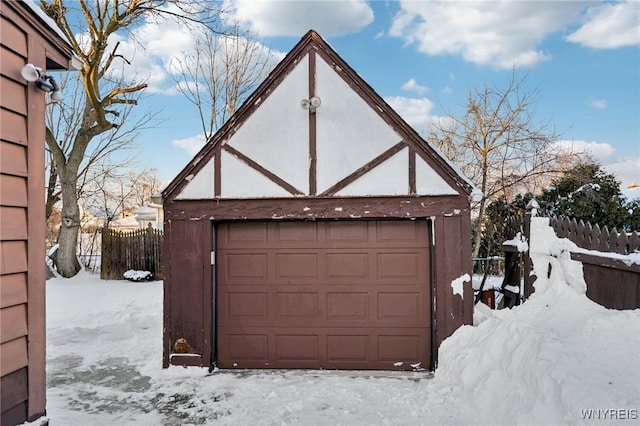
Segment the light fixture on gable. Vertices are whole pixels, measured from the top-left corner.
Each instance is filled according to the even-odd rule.
[[[29,63],[24,66],[21,70],[21,74],[24,79],[29,82],[35,82],[37,87],[41,90],[47,93],[50,93],[50,97],[51,101],[58,102],[64,99],[63,95],[58,84],[53,77],[43,72],[41,68],[35,66]]]
[[[321,105],[321,101],[319,97],[315,96],[314,96],[309,99],[304,99],[300,102],[300,106],[304,109],[308,110],[312,113],[315,113],[317,108]]]

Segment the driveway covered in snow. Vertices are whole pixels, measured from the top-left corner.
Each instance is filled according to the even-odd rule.
[[[566,424],[637,423],[640,406],[640,311],[610,311],[586,299],[580,268],[568,258],[567,244],[548,233],[550,228],[538,224],[535,229],[544,245],[532,245],[534,268],[540,268],[535,294],[523,305],[510,310],[476,309],[475,326],[462,326],[440,349],[440,365],[434,377],[429,373],[380,373],[325,371],[209,371],[199,368],[161,368],[162,342],[162,282],[103,281],[87,272],[68,280],[57,278],[47,281],[47,413],[52,425],[176,425],[199,424],[258,425],[285,424],[326,425]],[[545,277],[549,262],[553,264],[551,277]]]

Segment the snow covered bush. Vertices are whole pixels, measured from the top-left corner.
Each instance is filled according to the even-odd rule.
[[[153,277],[153,275],[151,272],[147,271],[131,270],[129,270],[124,273],[124,278],[127,280],[136,282],[145,281],[151,281]]]

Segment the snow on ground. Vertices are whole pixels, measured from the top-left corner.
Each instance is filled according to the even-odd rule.
[[[527,424],[621,424],[614,417],[632,420],[625,423],[637,424],[640,407],[640,311],[610,311],[586,299],[580,264],[569,259],[570,241],[556,239],[543,219],[535,219],[530,247],[537,276],[536,293],[524,304],[511,310],[478,309],[476,313],[482,320],[478,325],[462,327],[441,346],[439,367],[434,377],[427,373],[381,373],[321,371],[216,371],[209,373],[206,369],[173,367],[162,370],[162,282],[101,281],[95,276],[83,273],[69,281],[58,277],[47,282],[47,322],[48,416],[52,425],[176,425],[199,424],[246,425],[296,424],[311,425]],[[552,267],[551,277],[547,278],[549,263]]]

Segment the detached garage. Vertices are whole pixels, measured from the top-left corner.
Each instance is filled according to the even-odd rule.
[[[438,345],[461,325],[472,323],[473,292],[467,276],[471,271],[470,199],[473,185],[461,175],[392,110],[317,33],[310,31],[163,192],[165,216],[164,265],[164,365],[216,366],[222,368],[299,368],[403,370],[436,368]]]

